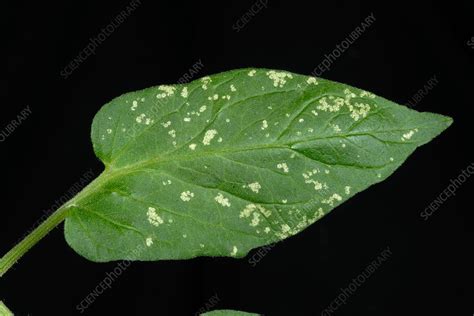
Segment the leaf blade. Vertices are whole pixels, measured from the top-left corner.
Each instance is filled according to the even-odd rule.
[[[435,137],[451,124],[451,119],[437,114],[416,112],[362,90],[326,80],[266,69],[243,69],[202,78],[186,85],[160,86],[126,94],[111,101],[100,110],[93,122],[92,136],[95,153],[107,166],[100,189],[79,202],[71,217],[66,220],[65,232],[68,243],[80,254],[93,261],[128,259],[139,260],[184,259],[199,256],[225,256],[242,257],[253,248],[284,239],[299,232],[357,193],[389,176],[416,148]]]

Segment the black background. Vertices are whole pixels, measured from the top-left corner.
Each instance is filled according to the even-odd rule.
[[[430,111],[452,116],[455,123],[437,139],[419,149],[387,180],[358,195],[300,234],[276,246],[253,268],[246,259],[206,258],[177,262],[133,263],[114,284],[87,309],[85,315],[193,315],[216,293],[219,299],[216,309],[230,308],[272,315],[317,315],[387,246],[393,255],[336,311],[335,315],[472,315],[474,311],[472,244],[472,178],[468,181],[425,222],[419,214],[456,177],[473,161],[470,151],[472,144],[474,48],[467,44],[473,35],[474,8],[472,1],[437,3],[413,1],[408,3],[317,1],[268,1],[268,8],[262,10],[238,33],[231,27],[253,5],[253,1],[190,2],[142,0],[142,5],[66,80],[59,73],[129,2],[123,1],[36,2],[12,1],[2,4],[2,64],[0,123],[2,129],[28,104],[34,113],[8,139],[0,143],[1,189],[1,253],[5,253],[61,195],[91,167],[98,175],[102,167],[92,151],[89,135],[92,118],[103,104],[123,93],[163,83],[175,83],[199,58],[205,66],[199,76],[242,67],[266,67],[308,74],[373,11],[376,21],[322,76],[368,90],[399,103],[406,103],[434,75],[440,83],[415,107],[420,111]],[[117,263],[98,264],[87,261],[72,251],[64,240],[61,225],[31,250],[16,267],[0,280],[0,297],[18,315],[75,315],[77,306]]]

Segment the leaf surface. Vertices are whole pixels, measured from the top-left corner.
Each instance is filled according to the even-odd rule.
[[[70,246],[83,256],[94,261],[184,259],[200,256],[222,256],[243,257],[253,248],[282,240],[299,232],[357,193],[386,178],[419,146],[428,142],[449,126],[453,120],[442,115],[417,112],[362,90],[339,83],[277,70],[259,69],[240,69],[202,78],[185,85],[159,86],[125,94],[112,100],[99,111],[93,121],[92,138],[95,153],[106,166],[104,173],[90,185],[75,203],[65,225],[65,236]]]

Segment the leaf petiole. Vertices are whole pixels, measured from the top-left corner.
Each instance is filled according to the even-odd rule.
[[[105,172],[100,175],[69,201],[64,204],[60,207],[21,241],[3,256],[0,260],[0,278],[30,249],[63,221],[68,216],[71,209],[77,202],[95,190],[104,181],[106,177],[101,177]]]
[[[63,221],[66,217],[68,213],[68,208],[65,204],[57,210],[49,217],[21,241],[3,256],[0,260],[0,277],[2,277],[24,254],[46,235],[53,229]]]

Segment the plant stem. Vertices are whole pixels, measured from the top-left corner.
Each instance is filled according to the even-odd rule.
[[[24,254],[33,246],[53,229],[63,221],[67,215],[68,211],[68,207],[64,205],[57,210],[49,217],[29,234],[20,242],[15,246],[0,259],[0,277],[2,277]]]

